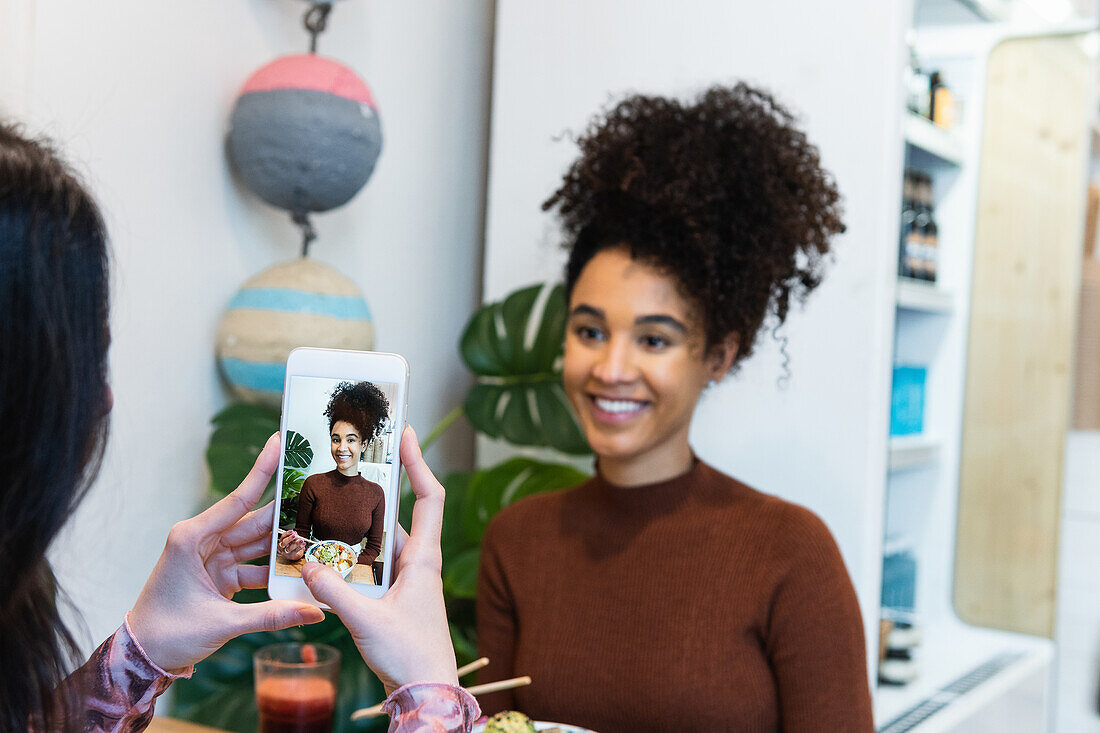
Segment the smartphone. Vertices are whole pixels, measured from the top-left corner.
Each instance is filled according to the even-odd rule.
[[[287,359],[280,426],[282,447],[278,472],[267,590],[271,598],[293,599],[328,608],[314,598],[300,577],[305,563],[324,563],[342,575],[352,588],[367,597],[380,597],[391,583],[394,534],[400,494],[400,442],[406,418],[409,371],[406,359],[396,354],[299,347]]]

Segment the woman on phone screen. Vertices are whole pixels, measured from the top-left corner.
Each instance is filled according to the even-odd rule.
[[[568,314],[563,372],[565,390],[596,458],[596,475],[575,489],[527,498],[502,511],[486,530],[478,578],[479,645],[499,675],[529,674],[531,686],[480,699],[488,713],[503,708],[606,732],[648,730],[715,730],[804,732],[873,731],[861,617],[854,590],[835,542],[822,521],[807,509],[757,491],[713,468],[693,454],[688,438],[693,412],[705,387],[722,379],[751,354],[762,327],[782,325],[792,300],[801,300],[819,284],[831,237],[844,230],[836,186],[786,109],[766,92],[743,85],[709,89],[691,104],[661,97],[631,96],[594,121],[578,142],[581,153],[543,208],[557,211],[566,237]]]
[[[283,535],[279,543],[279,552],[286,560],[295,561],[304,556],[307,538],[322,540],[338,540],[347,544],[361,547],[357,563],[370,566],[381,552],[385,510],[385,493],[381,486],[360,476],[359,463],[367,444],[380,433],[389,411],[388,400],[379,388],[369,382],[342,382],[334,389],[324,413],[329,422],[331,453],[337,467],[330,471],[310,476],[304,481],[299,497],[294,530]]]

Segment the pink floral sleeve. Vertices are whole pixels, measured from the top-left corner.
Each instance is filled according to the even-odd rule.
[[[392,716],[388,733],[467,733],[482,713],[474,697],[464,689],[442,684],[418,683],[403,686],[391,694],[383,704],[382,711]]]
[[[123,625],[92,654],[89,660],[66,679],[58,695],[71,695],[75,705],[75,714],[78,718],[75,728],[92,733],[128,733],[145,730],[153,715],[155,699],[176,679],[190,676],[191,670],[182,675],[174,675],[163,670],[149,659],[133,634],[127,620]]]

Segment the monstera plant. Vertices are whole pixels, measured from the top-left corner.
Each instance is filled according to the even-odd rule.
[[[472,315],[460,340],[461,357],[476,379],[463,404],[453,410],[420,443],[425,452],[463,414],[482,435],[518,446],[548,448],[577,457],[590,451],[567,403],[561,383],[561,362],[566,312],[564,292],[559,285],[541,284],[517,290],[499,302],[486,304]],[[518,456],[472,472],[453,472],[441,478],[447,490],[442,537],[444,591],[453,640],[460,665],[476,657],[474,602],[481,541],[488,523],[500,509],[526,496],[573,486],[587,477],[570,465]],[[265,644],[288,640],[322,642],[339,648],[343,656],[335,731],[385,730],[383,721],[351,723],[351,711],[372,705],[385,697],[382,685],[362,663],[347,631],[335,616],[329,615],[321,624],[279,632],[250,634],[234,640],[196,667],[193,678],[175,683],[172,714],[226,730],[254,731],[258,723],[253,697],[252,653]],[[251,467],[268,437],[280,427],[278,411],[236,403],[216,414],[206,455],[211,477],[209,501],[214,501],[235,488]],[[313,454],[307,440],[292,431],[287,437],[283,479],[296,514],[296,500]],[[408,528],[414,497],[404,483],[399,521]],[[242,591],[235,600],[252,603],[266,598],[265,591]],[[261,501],[274,497],[274,480]],[[287,523],[288,502],[279,523]]]
[[[536,285],[516,291],[500,302],[483,306],[470,320],[460,341],[460,350],[466,364],[477,377],[477,382],[467,395],[464,412],[475,428],[492,438],[502,438],[518,446],[550,446],[569,454],[586,454],[589,449],[568,405],[561,382],[561,356],[566,315],[566,305],[563,288]]]

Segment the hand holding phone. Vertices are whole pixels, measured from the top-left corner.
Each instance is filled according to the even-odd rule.
[[[411,535],[406,537],[399,525],[397,529],[402,538],[396,564],[396,581],[380,599],[363,598],[331,568],[315,564],[306,567],[303,578],[315,597],[336,612],[349,630],[364,660],[384,683],[387,695],[402,685],[414,682],[435,682],[457,685],[457,674],[455,656],[449,634],[442,590],[440,538],[444,503],[444,490],[424,461],[414,431],[406,426],[401,444],[401,460],[416,496],[412,514]]]
[[[245,511],[259,500],[278,463],[279,439],[272,435],[246,478],[235,491],[196,517],[178,523],[171,529],[163,552],[127,619],[133,634],[151,660],[168,672],[179,672],[207,657],[234,636],[255,631],[269,631],[322,621],[324,613],[306,603],[283,600],[241,605],[230,600],[240,589],[264,587],[267,568],[243,563],[267,553],[274,507],[271,503],[250,513]]]

